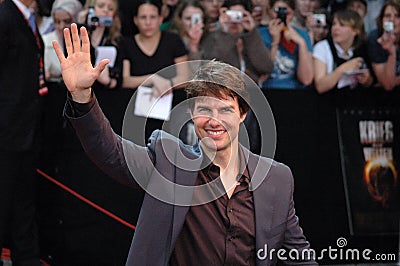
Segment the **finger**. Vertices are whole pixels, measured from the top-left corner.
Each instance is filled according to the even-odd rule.
[[[60,63],[61,65],[64,62],[65,58],[65,57],[61,48],[59,44],[56,40],[53,40],[52,43],[53,46],[57,56]]]
[[[158,88],[159,87],[153,86],[152,93],[152,97],[155,99],[159,98],[160,94],[160,92]]]
[[[95,68],[95,70],[99,76],[101,73],[105,68],[110,61],[109,59],[103,59],[103,60],[99,62],[99,63]]]
[[[89,53],[90,53],[90,42],[89,38],[88,33],[85,27],[82,26],[80,29],[81,36],[82,42],[82,52]]]
[[[65,28],[64,31],[64,36],[65,42],[67,53],[68,57],[69,56],[73,54],[73,50],[70,31],[68,28]]]
[[[74,22],[73,24],[71,24],[72,39],[72,43],[74,51],[74,53],[76,53],[80,52],[81,49],[80,44],[80,40],[77,26]]]

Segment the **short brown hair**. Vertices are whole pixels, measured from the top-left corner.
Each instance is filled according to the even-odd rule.
[[[243,76],[244,74],[238,69],[228,64],[213,60],[200,67],[196,72],[192,80],[188,82],[186,89],[188,99],[189,99],[201,96],[213,96],[222,99],[228,96],[239,101],[238,103],[241,114],[247,113],[249,109],[249,102],[250,98]],[[194,101],[189,101],[190,108],[193,110],[194,106]]]

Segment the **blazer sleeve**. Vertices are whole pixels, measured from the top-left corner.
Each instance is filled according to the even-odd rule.
[[[153,143],[156,141],[150,141],[147,147],[140,146],[122,138],[113,132],[109,122],[103,113],[96,99],[86,114],[76,117],[74,115],[74,106],[71,99],[67,99],[64,111],[64,115],[73,127],[88,157],[104,172],[122,184],[135,188],[139,188],[138,184],[143,187],[146,183],[154,168],[155,157],[153,150]],[[156,139],[156,136],[151,137]]]
[[[291,182],[290,191],[290,201],[287,221],[285,234],[284,238],[283,247],[284,248],[289,251],[292,250],[298,250],[294,253],[299,255],[299,259],[291,258],[291,256],[287,256],[287,260],[282,262],[286,265],[319,265],[315,260],[316,255],[311,248],[309,243],[304,235],[302,228],[300,227],[299,220],[295,213],[294,202],[293,198],[294,188],[294,181],[293,176],[290,169],[286,165],[290,179],[290,184]]]

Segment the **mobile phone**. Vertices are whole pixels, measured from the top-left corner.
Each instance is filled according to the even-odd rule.
[[[387,21],[383,23],[383,28],[385,32],[390,33],[394,31],[394,23],[391,21]]]
[[[326,15],[324,14],[313,14],[313,16],[315,20],[315,25],[320,26],[326,26]]]
[[[197,24],[202,22],[202,15],[199,13],[194,13],[193,15],[192,13],[191,20],[191,26],[193,26]]]
[[[236,23],[240,23],[242,21],[243,17],[243,12],[238,10],[227,10],[226,13],[230,18],[231,20],[231,22]]]

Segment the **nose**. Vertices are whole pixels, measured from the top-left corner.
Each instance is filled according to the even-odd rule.
[[[213,114],[209,117],[209,121],[208,122],[210,127],[211,127],[215,128],[220,126],[221,124],[221,123],[218,117],[218,114],[213,112]]]
[[[102,7],[100,10],[100,14],[98,15],[103,16],[109,16],[109,10],[107,6]]]

